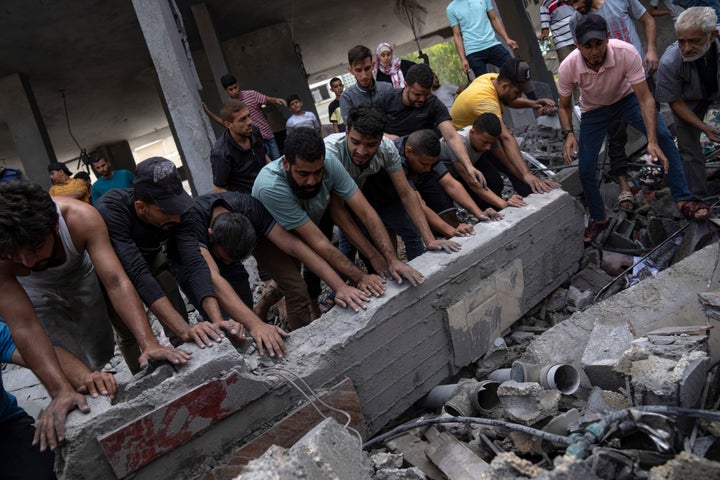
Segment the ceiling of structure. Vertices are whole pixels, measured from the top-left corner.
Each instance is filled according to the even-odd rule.
[[[138,138],[168,125],[157,90],[153,67],[131,0],[3,0],[0,5],[0,77],[20,73],[29,79],[58,158],[62,161],[77,157],[79,150],[68,132],[61,91],[65,93],[72,132],[82,147],[90,150],[101,144]],[[372,47],[381,41],[392,41],[401,53],[414,50],[413,32],[395,11],[396,1],[368,0],[361,2],[329,2],[322,0],[284,0],[248,1],[206,0],[206,5],[221,41],[281,22],[287,22],[303,54],[303,59],[310,82],[325,79],[344,70],[347,48],[359,42]],[[418,33],[427,37],[422,42],[423,46],[439,42],[448,32],[445,14],[446,0],[417,0],[428,11]],[[191,49],[202,48],[190,8],[198,0],[177,0]],[[12,163],[19,160],[7,125],[1,123],[2,115],[0,111],[0,158]]]

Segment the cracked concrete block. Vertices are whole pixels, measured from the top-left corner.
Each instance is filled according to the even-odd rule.
[[[367,458],[363,455],[359,439],[332,419],[328,418],[316,426],[290,449],[273,446],[262,456],[248,464],[236,480],[258,480],[284,478],[306,478],[316,480],[363,480],[370,479],[371,466]]]
[[[716,479],[720,478],[720,462],[714,461],[696,456],[683,450],[677,456],[666,463],[652,468],[649,473],[648,480],[676,480],[699,479]]]
[[[626,385],[623,376],[613,369],[619,362],[626,350],[630,349],[635,338],[631,327],[628,323],[612,324],[601,322],[595,324],[587,343],[581,362],[583,368],[593,386],[598,386],[604,389],[615,390]]]
[[[544,469],[535,465],[531,462],[521,458],[511,452],[504,452],[496,455],[491,462],[487,471],[482,471],[478,478],[482,480],[513,479],[518,478],[535,478],[544,472]]]
[[[395,454],[384,452],[380,452],[375,454],[370,457],[374,467],[377,470],[381,469],[394,468],[396,469],[402,467],[403,461],[403,454]]]
[[[567,304],[568,308],[572,311],[583,310],[591,305],[594,297],[594,293],[590,290],[582,291],[575,287],[576,286],[571,285],[568,290],[567,300]]]
[[[544,419],[557,414],[561,393],[556,390],[543,390],[541,386],[537,383],[508,381],[501,384],[498,388],[497,393],[501,403],[509,419],[525,425],[532,425]]]
[[[395,469],[382,469],[377,471],[373,476],[373,480],[424,480],[427,478],[423,471],[417,467],[412,467],[407,469],[393,468]]]
[[[636,402],[641,404],[692,407],[696,405],[699,400],[705,379],[707,355],[699,350],[685,355],[678,361],[651,355],[646,359],[634,361],[631,368],[632,384]]]
[[[595,474],[587,462],[566,456],[555,458],[555,465],[552,471],[546,471],[536,477],[535,480],[574,480],[578,479],[589,480],[601,480],[601,478]]]

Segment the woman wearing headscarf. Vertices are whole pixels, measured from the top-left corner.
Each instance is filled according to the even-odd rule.
[[[403,88],[405,85],[405,76],[410,67],[415,64],[410,61],[398,58],[394,53],[394,48],[392,44],[384,42],[377,45],[375,63],[373,74],[376,81],[387,82],[392,84],[394,88]]]

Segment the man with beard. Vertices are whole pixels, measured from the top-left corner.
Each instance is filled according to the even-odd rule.
[[[281,356],[284,349],[282,338],[284,331],[260,321],[237,297],[218,298],[212,285],[209,268],[201,255],[191,219],[186,213],[193,204],[191,197],[184,191],[179,174],[171,161],[161,157],[154,157],[138,163],[132,189],[116,189],[105,193],[96,207],[106,222],[112,244],[124,268],[144,302],[164,326],[174,334],[173,343],[194,341],[200,348],[209,347],[223,339],[223,331],[232,338],[243,339],[242,329],[237,322],[246,327],[257,343],[261,355],[266,347],[271,356]],[[167,250],[170,266],[183,275],[188,285],[187,294],[195,301],[195,306],[202,311],[206,320],[190,326],[179,311],[185,312],[184,304],[174,307],[166,292],[177,288],[173,276],[158,264],[158,257],[162,257],[163,246]],[[121,350],[127,359],[137,347],[127,333],[118,328]],[[220,310],[230,315],[234,320],[224,320]],[[157,280],[158,273],[164,276]]]
[[[496,166],[512,174],[519,181],[512,181],[518,194],[524,197],[532,193],[546,193],[560,185],[548,179],[542,179],[532,174],[522,156],[519,145],[512,132],[502,121],[504,105],[513,108],[532,108],[539,114],[545,108],[555,104],[549,99],[531,100],[521,97],[522,92],[532,88],[530,68],[527,63],[517,59],[513,59],[503,65],[499,73],[491,73],[483,75],[474,80],[456,99],[450,112],[452,119],[452,127],[459,130],[473,124],[478,117],[485,113],[495,114],[501,122],[501,131],[497,141],[497,147],[492,151],[497,160]],[[463,177],[464,183],[477,194],[481,196],[477,189]],[[468,156],[464,143],[458,134],[464,154]],[[458,158],[455,149],[451,151]]]
[[[590,244],[607,224],[608,218],[595,175],[599,151],[611,120],[620,116],[648,138],[647,151],[654,160],[662,162],[673,200],[682,214],[689,219],[698,220],[708,216],[709,206],[692,200],[692,195],[687,186],[679,154],[672,137],[656,110],[654,101],[647,85],[640,55],[631,44],[615,39],[609,39],[608,24],[600,15],[591,13],[581,17],[577,23],[575,31],[577,50],[573,51],[560,66],[558,77],[558,88],[560,96],[560,108],[558,112],[564,136],[563,154],[567,164],[572,163],[574,152],[578,155],[579,173],[586,201],[590,210],[591,221],[584,233],[584,243]],[[575,86],[581,90],[580,102],[583,109],[578,142],[572,129],[571,96]]]
[[[382,96],[393,91],[392,83],[384,82],[376,82],[373,76],[374,63],[372,53],[368,47],[362,45],[358,45],[348,50],[348,71],[356,78],[356,83],[343,91],[340,97],[340,108],[343,121],[346,121],[347,116],[353,106],[364,105],[369,105],[374,106]]]
[[[210,158],[213,175],[213,187],[215,191],[235,191],[250,194],[253,183],[260,169],[270,160],[267,156],[263,138],[257,126],[253,125],[249,110],[245,103],[237,99],[230,99],[225,101],[220,111],[221,117],[226,130],[218,139],[212,149]]]
[[[73,372],[61,373],[57,358],[67,367],[69,358],[77,357],[86,368],[100,370],[112,356],[114,344],[112,329],[104,294],[109,298],[126,329],[132,332],[142,351],[134,360],[142,366],[151,360],[166,360],[176,364],[186,363],[190,356],[186,352],[161,347],[150,330],[139,298],[113,250],[102,218],[92,206],[74,199],[63,197],[52,198],[39,185],[23,182],[0,183],[0,315],[7,324],[24,362],[37,374],[54,399],[41,417],[38,427],[41,451],[49,445],[53,450],[61,436],[65,414],[76,406],[87,412],[87,405],[82,397],[75,394],[68,380]]]
[[[699,136],[704,133],[710,141],[716,143],[720,142],[720,130],[714,125],[705,122],[704,118],[709,106],[719,98],[720,88],[719,48],[716,11],[709,7],[693,7],[680,14],[675,25],[678,40],[667,48],[660,61],[656,90],[656,101],[669,103],[674,115],[677,140],[689,188],[694,195],[701,197],[708,196],[707,188],[705,158]]]
[[[459,250],[459,245],[452,241],[435,239],[423,212],[423,206],[419,196],[412,188],[404,174],[400,155],[392,140],[383,136],[387,121],[386,116],[381,112],[369,106],[356,106],[347,115],[347,130],[345,134],[336,134],[325,137],[326,157],[338,160],[348,172],[363,192],[386,226],[394,230],[404,241],[407,258],[411,260],[428,250],[444,250],[449,253]],[[470,235],[473,231],[471,226],[464,226],[445,232],[449,237]],[[379,176],[386,178],[386,183],[393,191],[391,195],[388,191],[375,188]],[[346,239],[341,238],[341,250],[350,249]]]
[[[367,229],[375,245],[368,244],[356,245],[365,256],[370,259],[378,272],[401,283],[404,278],[414,286],[423,282],[422,274],[398,259],[382,222],[350,176],[337,159],[331,157],[325,158],[325,146],[317,131],[307,128],[299,128],[291,133],[285,143],[285,156],[265,166],[257,177],[252,193],[265,207],[284,229],[296,233],[328,263],[364,291],[379,296],[386,290],[382,280],[378,275],[366,275],[329,242],[328,236],[332,231],[333,220],[344,232],[352,232],[350,236],[359,234],[359,228],[344,207],[343,200]],[[311,299],[316,301],[319,292],[319,285],[309,284],[308,288]]]

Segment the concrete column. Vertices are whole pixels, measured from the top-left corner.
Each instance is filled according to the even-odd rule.
[[[192,13],[195,20],[214,80],[221,98],[225,97],[225,91],[219,79],[229,71],[208,9],[206,3],[199,3],[191,6]]]
[[[185,48],[188,41],[178,33],[182,26],[177,24],[171,8],[167,0],[133,0],[133,5],[157,74],[157,78],[176,143],[187,172],[193,193],[202,194],[212,191],[212,178],[209,157],[215,138],[208,120],[203,110],[198,92],[199,84],[189,53]]]
[[[294,93],[299,95],[304,104],[304,110],[316,113],[314,101],[307,83],[306,73],[292,37],[289,26],[283,23],[270,26],[224,41],[222,45],[230,72],[236,76],[242,89],[253,89],[274,97],[284,98]],[[272,128],[277,133],[285,130],[285,120],[290,114],[283,106],[269,105],[265,111]]]
[[[57,161],[55,153],[28,79],[24,75],[14,74],[0,79],[0,120],[7,123],[16,148],[22,161],[22,169],[26,178],[47,188],[51,187],[47,169],[47,164]]]
[[[546,67],[535,33],[535,27],[531,24],[529,16],[525,8],[525,0],[506,0],[496,2],[496,8],[501,15],[507,34],[520,45],[515,54],[531,65],[532,80],[543,82],[549,86],[551,94],[550,98],[557,100],[557,87],[551,73]]]

